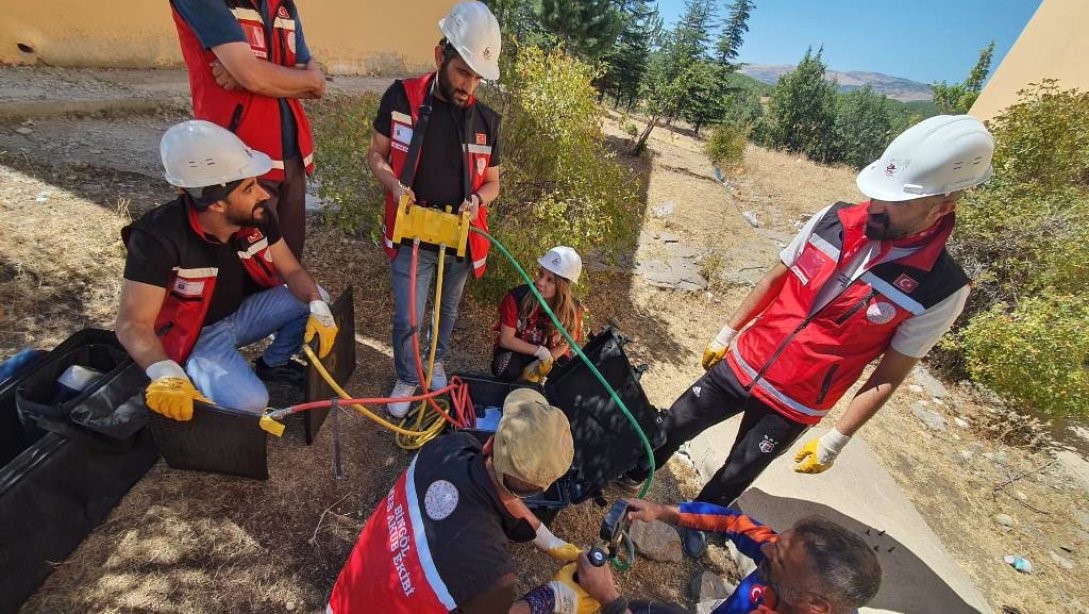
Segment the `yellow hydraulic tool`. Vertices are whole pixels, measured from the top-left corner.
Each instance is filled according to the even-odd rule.
[[[424,244],[456,246],[456,256],[463,259],[466,255],[466,247],[470,224],[468,212],[454,213],[452,206],[447,206],[441,211],[437,209],[413,204],[406,195],[402,195],[398,207],[394,225],[392,241],[396,245],[404,239],[418,239]]]

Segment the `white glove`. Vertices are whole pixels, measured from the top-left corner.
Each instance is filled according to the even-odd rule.
[[[725,350],[736,336],[739,333],[728,325],[724,325],[708,347],[711,349],[717,351]]]
[[[547,584],[552,590],[554,597],[554,614],[578,614],[579,596],[572,587],[565,583],[557,580],[552,580]]]
[[[533,543],[537,548],[546,553],[554,559],[561,562],[568,563],[577,561],[580,551],[578,547],[563,540],[557,537],[551,532],[547,526],[541,523],[537,530]]]
[[[704,368],[709,370],[723,359],[727,349],[738,332],[726,324],[719,332],[705,350],[701,359],[701,363]]]
[[[795,455],[795,471],[802,473],[820,473],[830,469],[836,458],[852,437],[840,433],[835,427],[821,437],[810,441]]]
[[[551,353],[545,346],[541,345],[542,346],[538,346],[534,352],[534,356],[543,362],[550,362],[554,359]]]
[[[152,364],[144,371],[150,380],[156,380],[168,378],[176,378],[189,380],[187,373],[184,370],[177,362],[167,359]]]

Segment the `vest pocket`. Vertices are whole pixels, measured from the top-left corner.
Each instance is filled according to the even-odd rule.
[[[836,325],[842,325],[860,310],[868,305],[869,301],[876,295],[876,290],[871,290],[871,291],[843,314],[835,320]]]
[[[833,364],[828,370],[823,378],[819,394],[815,402],[815,405],[820,405],[825,399],[832,383],[835,374],[838,369],[839,364]]]

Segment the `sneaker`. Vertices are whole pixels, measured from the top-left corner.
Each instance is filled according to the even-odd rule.
[[[390,398],[400,398],[413,396],[416,392],[417,384],[404,382],[398,379],[390,395]],[[389,402],[386,407],[389,414],[396,418],[402,418],[407,414],[412,401],[400,401],[398,402]]]
[[[305,366],[294,360],[289,360],[284,365],[271,366],[266,363],[262,356],[254,361],[254,371],[258,378],[266,382],[279,383],[300,388],[305,388],[307,377],[307,370]]]
[[[682,549],[690,558],[697,559],[703,555],[707,547],[707,536],[705,532],[699,530],[684,528],[677,528],[682,541]]]
[[[430,388],[432,391],[446,387],[448,382],[445,372],[443,362],[435,362],[433,367],[430,384]]]

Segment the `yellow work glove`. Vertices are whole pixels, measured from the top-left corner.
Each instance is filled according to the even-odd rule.
[[[318,357],[323,359],[329,354],[333,347],[338,330],[328,304],[322,300],[314,300],[309,303],[310,315],[305,328],[304,342],[309,343],[316,334],[319,340]]]
[[[738,332],[726,324],[716,336],[704,351],[701,361],[701,363],[705,370],[709,370],[724,358],[726,352],[731,342]]]
[[[831,468],[834,463],[835,459],[849,441],[850,437],[841,433],[834,428],[823,436],[810,441],[795,455],[794,459],[797,464],[794,468],[796,472],[813,474],[823,472]]]
[[[194,401],[212,403],[209,399],[202,395],[194,386],[178,363],[171,360],[165,360],[150,365],[146,371],[152,382],[148,385],[145,395],[148,408],[168,418],[180,421],[188,421],[192,419]]]
[[[542,379],[549,374],[553,365],[553,361],[547,361],[535,360],[524,368],[520,377],[521,380],[532,383],[540,383]]]
[[[555,597],[555,607],[554,612],[558,614],[594,614],[600,611],[602,605],[592,597],[574,580],[578,565],[575,561],[562,567],[548,584],[552,590]]]
[[[574,562],[578,560],[580,549],[576,546],[565,541],[557,537],[542,523],[537,529],[533,544],[539,549],[544,552],[557,561],[567,563]]]

